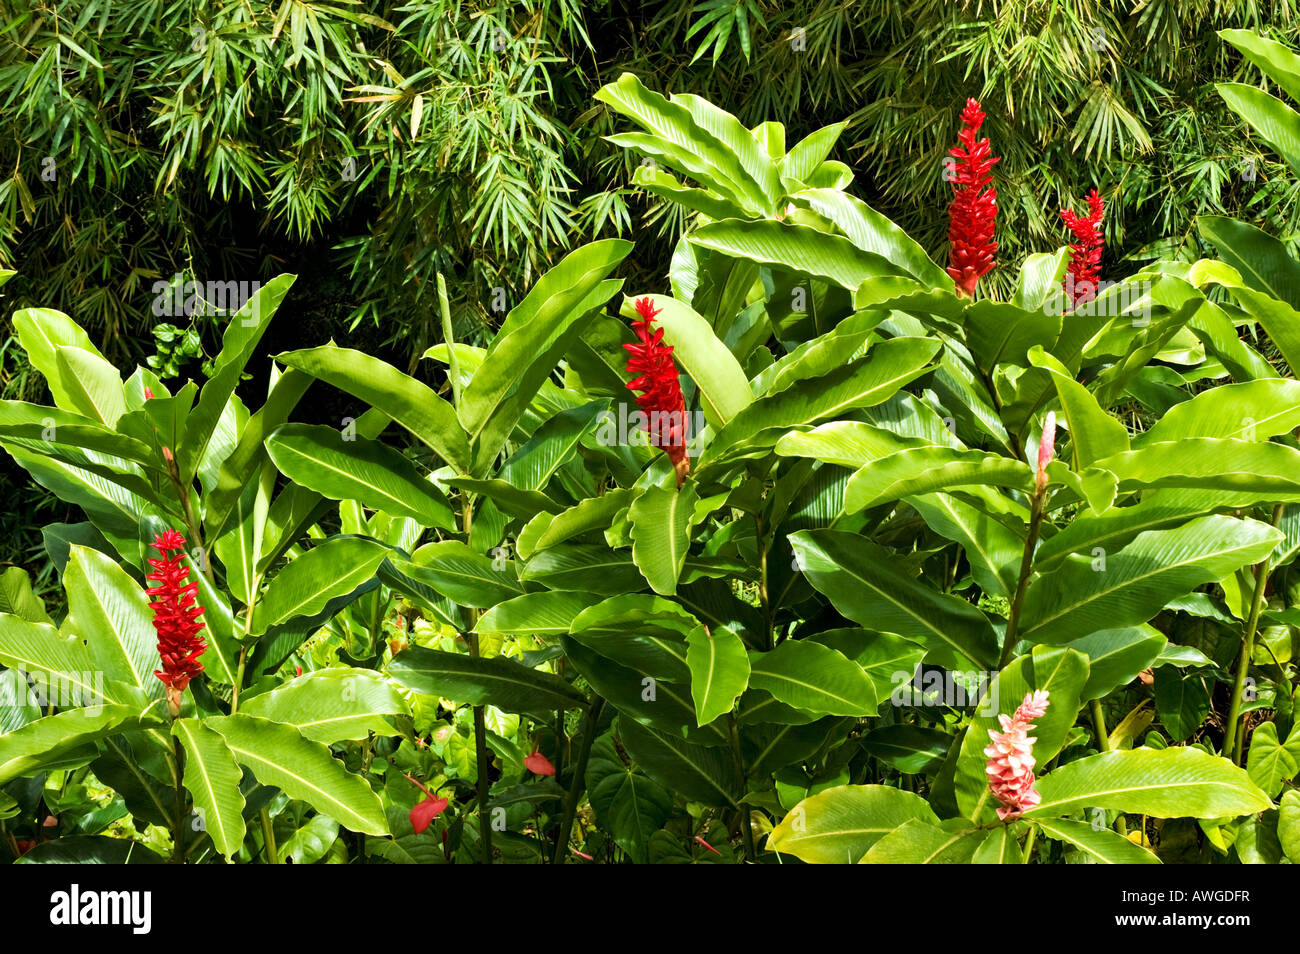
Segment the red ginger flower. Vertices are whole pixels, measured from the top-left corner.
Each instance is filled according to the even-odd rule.
[[[626,385],[630,390],[644,392],[635,398],[646,419],[645,425],[653,444],[663,449],[673,464],[679,488],[690,467],[686,446],[686,412],[677,369],[672,354],[674,347],[662,344],[664,329],[654,327],[654,319],[660,312],[648,296],[634,302],[639,318],[631,325],[640,342],[623,346],[630,354],[627,366],[628,373],[639,375]]]
[[[1100,260],[1104,240],[1099,228],[1104,210],[1104,202],[1094,187],[1086,197],[1090,213],[1082,219],[1070,209],[1061,210],[1061,215],[1076,240],[1071,246],[1072,254],[1064,285],[1074,307],[1095,298],[1100,274]]]
[[[1004,821],[1014,820],[1026,811],[1038,805],[1041,799],[1034,787],[1035,778],[1033,772],[1035,761],[1032,750],[1036,738],[1026,735],[1033,727],[1033,720],[1042,717],[1048,707],[1048,690],[1040,690],[1027,694],[1013,716],[998,715],[1003,733],[988,730],[992,743],[983,751],[989,760],[986,767],[991,792],[1002,805],[997,810],[998,817]]]
[[[409,820],[415,833],[420,834],[427,830],[435,818],[439,816],[448,806],[449,800],[444,797],[437,797],[420,782],[408,774],[403,773],[408,780],[425,794],[426,798],[417,803],[409,812]]]
[[[950,264],[947,271],[956,283],[959,291],[967,297],[973,297],[978,280],[993,268],[997,243],[993,241],[997,208],[997,196],[990,170],[1000,157],[992,156],[988,138],[975,139],[986,116],[976,100],[969,98],[961,115],[962,128],[958,135],[960,145],[950,150],[950,155],[956,159],[953,200],[950,207]]]
[[[149,606],[154,612],[153,622],[158,634],[158,649],[163,669],[154,673],[166,686],[169,706],[173,715],[179,714],[181,696],[190,680],[205,669],[198,658],[207,648],[207,644],[198,634],[205,624],[195,620],[204,610],[196,604],[197,582],[187,582],[189,568],[183,564],[182,556],[186,541],[177,531],[168,530],[157,536],[152,546],[161,553],[162,559],[149,558],[147,562],[154,569],[146,578],[158,584],[145,592],[155,600]],[[175,549],[183,552],[170,555]]]

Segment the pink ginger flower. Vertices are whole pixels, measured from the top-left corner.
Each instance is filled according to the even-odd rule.
[[[1054,412],[1049,412],[1046,417],[1038,451],[1036,473],[1036,485],[1037,491],[1040,495],[1045,491],[1047,484],[1047,468],[1055,456],[1054,446],[1056,427],[1056,417]]]
[[[1003,806],[997,809],[998,818],[1004,822],[1014,820],[1040,803],[1040,794],[1034,789],[1035,777],[1033,771],[1035,764],[1032,748],[1036,738],[1027,734],[1033,727],[1033,720],[1042,717],[1048,708],[1048,690],[1041,690],[1027,694],[1013,716],[998,715],[1003,732],[988,731],[993,743],[983,750],[989,760],[986,768],[991,792]]]

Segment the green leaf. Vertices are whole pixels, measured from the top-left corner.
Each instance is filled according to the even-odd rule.
[[[644,579],[628,551],[615,551],[604,545],[572,544],[559,544],[533,555],[522,572],[521,579],[542,584],[550,589],[580,591],[603,595],[613,595],[638,591],[644,587]]]
[[[853,513],[905,497],[970,485],[988,485],[1009,487],[1029,492],[1032,488],[1033,475],[1028,465],[1021,461],[982,451],[931,446],[906,449],[865,464],[850,479],[845,490],[845,513]]]
[[[280,275],[261,287],[228,321],[223,337],[221,350],[214,361],[212,374],[201,390],[198,401],[186,419],[184,437],[176,453],[183,483],[188,484],[193,478],[206,454],[223,412],[266,329],[295,279],[293,275]]]
[[[67,397],[71,403],[69,409],[83,415],[89,419],[111,429],[126,411],[125,399],[120,374],[113,365],[95,354],[76,346],[61,346],[55,349],[55,363]]]
[[[724,749],[694,744],[676,736],[646,727],[631,719],[619,718],[618,734],[632,760],[649,775],[671,790],[706,805],[736,807],[744,793],[736,782],[735,769]]]
[[[841,614],[863,626],[915,639],[931,650],[929,659],[950,668],[964,668],[973,663],[976,668],[991,668],[998,655],[993,629],[983,614],[971,604],[923,584],[899,566],[896,558],[882,547],[858,535],[834,530],[811,530],[794,533],[789,537],[800,567],[814,587],[826,596]]]
[[[1223,758],[1193,747],[1175,747],[1161,750],[1144,748],[1109,752],[1083,758],[1054,770],[1037,780],[1042,802],[1026,814],[1026,818],[1055,817],[1087,808],[1098,808],[1165,818],[1187,817],[1218,818],[1267,811],[1273,803],[1249,778],[1245,771]]]
[[[476,453],[476,464],[490,463],[504,442],[574,336],[582,330],[586,316],[609,300],[622,284],[605,278],[632,250],[632,242],[607,238],[575,249],[543,275],[520,303],[511,309],[461,397],[457,413],[471,444],[480,445]]]
[[[665,343],[673,347],[673,358],[698,389],[707,422],[716,429],[726,425],[754,400],[747,377],[736,359],[714,332],[707,320],[688,305],[668,296],[648,295],[654,308],[659,310],[655,325],[663,329]],[[621,312],[624,317],[633,317],[635,313],[634,298],[625,298]]]
[[[1286,856],[1293,863],[1300,863],[1300,791],[1290,790],[1283,795],[1280,804],[1277,832],[1279,841]]]
[[[874,253],[903,268],[929,288],[952,292],[956,286],[945,270],[933,262],[922,247],[897,225],[859,200],[841,191],[830,189],[810,189],[792,194],[792,200],[806,202],[811,209],[833,222],[858,248]]]
[[[629,512],[633,560],[652,589],[661,595],[674,595],[691,540],[689,534],[694,508],[699,499],[692,482],[681,488],[650,486],[632,502]]]
[[[405,456],[383,444],[356,435],[346,436],[334,427],[287,424],[276,429],[266,440],[267,451],[281,473],[290,479],[334,500],[355,499],[367,507],[414,519],[424,526],[453,531],[457,529],[454,515],[445,495],[420,474]]]
[[[1234,111],[1264,139],[1272,145],[1296,175],[1300,175],[1300,115],[1276,97],[1258,88],[1244,84],[1232,83],[1216,83],[1215,87],[1230,108]]]
[[[505,657],[478,658],[412,646],[399,654],[389,663],[388,674],[400,684],[415,691],[472,705],[492,705],[507,712],[523,712],[543,718],[552,718],[557,710],[584,706],[587,702],[583,695],[559,677],[533,669]]]
[[[1153,627],[1144,625],[1098,631],[1071,642],[1071,648],[1089,656],[1089,678],[1080,694],[1080,702],[1086,702],[1104,697],[1113,690],[1130,682],[1152,665],[1166,644],[1165,636]]]
[[[73,389],[64,380],[57,362],[57,352],[62,347],[75,347],[103,360],[103,356],[93,344],[84,330],[66,315],[53,309],[31,308],[16,311],[12,317],[12,324],[20,345],[26,353],[29,362],[45,379],[56,405],[63,410],[79,412]]]
[[[752,653],[749,662],[749,685],[768,692],[780,702],[808,712],[831,715],[874,716],[880,704],[874,683],[858,664],[833,648],[806,640],[787,640],[771,651]]]
[[[1144,531],[1120,551],[1106,556],[1103,570],[1095,570],[1091,559],[1075,558],[1031,583],[1024,604],[1020,639],[1060,646],[1100,630],[1146,623],[1171,600],[1205,583],[1220,580],[1245,565],[1256,563],[1267,557],[1283,536],[1279,531],[1261,522],[1209,515],[1192,521],[1177,529]]]
[[[408,706],[393,685],[378,673],[363,669],[329,668],[305,674],[272,690],[242,701],[240,712],[274,722],[292,725],[307,739],[328,744],[348,740],[365,740],[371,732],[382,737],[399,734],[385,717],[410,714]]]
[[[935,339],[904,337],[880,342],[866,355],[823,376],[798,381],[783,390],[755,401],[715,435],[698,463],[701,470],[715,461],[740,452],[750,452],[774,444],[782,435],[777,432],[838,416],[851,409],[869,407],[883,403],[905,385],[930,370],[929,363],[941,345]]]
[[[906,270],[878,253],[861,249],[848,239],[809,227],[766,219],[757,221],[728,219],[705,225],[687,233],[687,239],[691,244],[764,265],[782,267],[828,281],[852,292],[867,279],[886,275],[907,276]]]
[[[474,627],[474,631],[482,633],[529,634],[541,637],[569,633],[574,619],[597,602],[597,597],[583,593],[550,590],[514,597],[496,605],[482,614]]]
[[[21,668],[29,674],[42,673],[48,682],[57,679],[69,686],[71,690],[80,693],[87,705],[100,698],[101,687],[94,678],[96,669],[92,663],[85,643],[73,633],[62,633],[49,624],[30,622],[19,617],[4,614],[0,616],[0,662],[12,669]]]
[[[993,829],[975,851],[971,859],[971,864],[1024,864],[1023,855],[1018,844],[1015,831],[1011,826],[1003,825]]]
[[[909,498],[908,502],[936,534],[959,543],[965,552],[974,579],[986,593],[1010,599],[1016,588],[1025,541],[1020,535],[979,508],[954,495],[941,493],[934,493]]]
[[[135,581],[131,579],[116,561],[96,550],[73,545],[64,577],[64,584],[68,600],[67,630],[81,637],[87,648],[92,666],[103,673],[105,679],[118,681],[140,689],[147,697],[162,698],[164,685],[152,673],[162,665],[157,650],[158,635],[154,628],[150,599]]]
[[[882,838],[860,859],[859,864],[969,864],[976,850],[987,837],[984,829],[966,827],[951,831],[914,818]]]
[[[1282,44],[1251,31],[1242,29],[1225,29],[1217,32],[1220,37],[1240,51],[1252,63],[1259,68],[1293,98],[1300,100],[1300,57]]]
[[[1034,821],[1047,837],[1069,844],[1077,848],[1097,863],[1110,864],[1159,864],[1160,860],[1154,853],[1132,842],[1110,829],[1097,829],[1086,823],[1071,820],[1042,818]]]
[[[646,863],[649,838],[671,817],[674,799],[670,791],[623,761],[610,735],[598,738],[592,748],[586,774],[588,797],[599,827],[611,834],[616,844],[637,863]]]
[[[467,439],[452,406],[427,386],[384,362],[362,352],[331,345],[285,353],[275,356],[278,361],[324,381],[373,406],[403,426],[457,470],[466,474],[470,468],[470,453]]]
[[[305,802],[350,830],[370,835],[387,836],[389,832],[382,803],[364,778],[349,772],[324,745],[304,739],[294,728],[243,714],[204,719],[204,725],[219,732],[239,763],[249,768],[261,784],[279,787],[290,797]]]
[[[1252,441],[1263,441],[1276,436],[1288,434],[1300,425],[1300,381],[1277,379],[1230,384],[1213,388],[1171,408],[1140,438],[1139,447],[1162,442],[1174,442],[1189,438],[1225,438]]]
[[[697,716],[697,725],[702,727],[711,723],[720,716],[733,710],[736,698],[747,688],[750,675],[750,664],[743,642],[737,634],[727,627],[719,627],[711,632],[701,625],[687,636],[687,661],[691,674],[691,691]]]
[[[950,748],[953,740],[949,733],[937,729],[902,723],[875,728],[863,738],[863,748],[874,757],[885,762],[900,772],[911,774],[932,774],[938,770]]]
[[[478,608],[485,608],[523,594],[525,589],[519,582],[511,565],[505,565],[473,550],[460,541],[444,541],[423,545],[413,555],[412,562],[390,557],[391,562],[403,575],[430,586],[438,593],[458,604]]]
[[[881,785],[845,785],[830,788],[803,800],[777,825],[767,841],[770,850],[793,855],[810,864],[832,864],[855,863],[885,835],[914,820],[938,825],[938,818],[924,799],[912,793]]]
[[[1276,798],[1283,788],[1283,783],[1295,778],[1300,771],[1300,730],[1293,729],[1284,743],[1279,741],[1277,723],[1265,722],[1256,726],[1251,735],[1247,766],[1247,772],[1251,780],[1271,798]]]
[[[204,831],[211,837],[214,846],[229,862],[241,850],[246,830],[243,814],[245,799],[240,787],[242,774],[233,754],[222,736],[198,719],[176,719],[171,726],[172,735],[179,739],[185,751],[183,784],[190,793]]]
[[[1198,228],[1206,240],[1213,245],[1222,260],[1235,269],[1246,286],[1289,305],[1293,308],[1300,308],[1300,267],[1281,241],[1256,227],[1234,219],[1202,215],[1197,218]]]
[[[276,575],[255,606],[250,635],[260,635],[273,627],[301,617],[310,617],[324,610],[331,601],[351,593],[374,578],[376,570],[389,553],[388,548],[372,540],[356,537],[335,537],[315,546],[289,563]]]
[[[54,763],[63,755],[106,737],[140,726],[142,714],[136,707],[120,705],[106,705],[88,708],[71,709],[30,722],[0,737],[0,786],[16,778],[34,774],[47,764]],[[95,756],[91,748],[90,759]]]
[[[1037,367],[1045,368],[1050,374],[1062,408],[1070,437],[1074,471],[1081,471],[1103,458],[1128,451],[1130,446],[1127,430],[1120,421],[1110,416],[1098,403],[1095,397],[1056,359],[1036,348],[1029,355],[1030,361]]]

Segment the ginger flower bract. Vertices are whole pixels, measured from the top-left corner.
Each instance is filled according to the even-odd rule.
[[[991,169],[1000,159],[992,155],[989,140],[976,138],[985,116],[978,102],[969,98],[961,116],[962,128],[958,135],[960,145],[949,152],[955,160],[954,196],[950,208],[950,265],[946,270],[956,283],[959,293],[972,298],[979,279],[993,268],[997,244],[994,239],[997,210],[997,193],[992,184]]]
[[[170,711],[175,715],[179,713],[181,696],[191,679],[205,670],[198,658],[207,648],[206,642],[198,634],[205,624],[196,620],[204,611],[196,601],[198,583],[188,580],[189,569],[182,560],[186,541],[177,531],[168,530],[156,536],[152,546],[159,551],[161,558],[149,558],[147,562],[154,569],[146,578],[157,583],[146,591],[152,599],[150,606],[154,613],[153,623],[158,635],[158,649],[163,668],[154,673],[166,686]]]
[[[1104,207],[1104,202],[1094,187],[1085,198],[1090,212],[1082,218],[1069,209],[1061,210],[1062,217],[1076,240],[1070,247],[1072,253],[1063,287],[1071,300],[1072,308],[1096,298],[1100,276],[1100,260],[1104,241],[1100,228]]]
[[[663,343],[664,328],[655,328],[654,320],[661,310],[655,308],[651,298],[645,296],[634,303],[639,319],[633,321],[632,328],[638,339],[637,343],[623,345],[630,354],[627,364],[628,372],[637,376],[626,385],[630,390],[643,392],[635,398],[646,419],[645,425],[653,445],[663,449],[672,462],[679,487],[690,468],[686,445],[687,416],[677,368],[672,355],[673,347]]]
[[[1034,728],[1033,720],[1042,717],[1048,708],[1048,690],[1040,690],[1027,694],[1013,716],[998,715],[1003,732],[989,731],[991,744],[983,750],[988,759],[986,768],[991,792],[1001,805],[997,810],[998,817],[1004,821],[1013,820],[1040,803],[1040,796],[1034,788],[1035,777],[1033,772],[1035,761],[1032,749],[1036,738],[1027,734]]]

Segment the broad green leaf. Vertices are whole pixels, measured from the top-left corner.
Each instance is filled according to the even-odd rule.
[[[1280,803],[1277,833],[1280,844],[1288,859],[1293,863],[1300,863],[1300,791],[1290,790],[1283,795]]]
[[[1230,218],[1202,215],[1197,218],[1197,225],[1201,233],[1214,247],[1223,261],[1234,268],[1247,287],[1287,304],[1294,308],[1300,308],[1300,267],[1281,241],[1250,224]]]
[[[32,622],[52,623],[43,601],[34,592],[28,572],[21,567],[11,566],[0,572],[0,614],[11,614]]]
[[[668,789],[626,763],[608,734],[597,739],[592,749],[586,773],[586,783],[589,801],[601,829],[610,833],[617,845],[637,863],[646,863],[649,837],[661,828],[672,814],[673,796]]]
[[[743,793],[729,755],[724,749],[691,743],[677,736],[646,727],[631,719],[619,718],[618,734],[625,748],[636,765],[671,791],[680,793],[691,800],[714,806],[737,807]]]
[[[1139,446],[1164,442],[1174,442],[1189,438],[1226,438],[1250,441],[1264,441],[1276,436],[1291,433],[1300,423],[1300,381],[1278,379],[1246,382],[1215,387],[1173,407],[1140,438]]]
[[[240,852],[246,831],[243,814],[245,799],[240,787],[242,774],[233,754],[222,736],[197,718],[176,719],[171,726],[172,735],[179,739],[185,751],[183,784],[190,793],[203,830],[209,834],[216,849],[230,862]]]
[[[104,678],[136,687],[149,697],[163,697],[163,683],[152,674],[161,664],[157,649],[158,636],[154,628],[150,599],[135,581],[130,578],[117,562],[96,550],[73,545],[63,580],[68,600],[68,616],[64,628],[85,642],[92,666],[103,673]]]
[[[1256,726],[1251,735],[1247,764],[1247,772],[1251,780],[1271,798],[1276,798],[1283,788],[1284,782],[1294,779],[1300,771],[1300,730],[1293,729],[1285,742],[1279,741],[1277,723],[1265,722]]]
[[[833,648],[806,640],[787,639],[773,650],[753,653],[749,661],[749,685],[768,692],[779,701],[799,709],[820,714],[863,716],[875,715],[880,703],[874,684],[860,666]]]
[[[266,440],[266,450],[282,474],[308,488],[334,500],[356,499],[366,507],[416,519],[422,526],[456,530],[454,514],[446,497],[436,486],[419,474],[413,464],[401,453],[381,443],[355,435],[345,435],[334,427],[286,424],[274,431]]]
[[[521,558],[528,560],[534,553],[584,533],[608,528],[617,513],[628,506],[633,491],[629,489],[616,489],[597,497],[589,497],[558,514],[539,513],[530,520],[520,532],[516,542],[516,548]]]
[[[534,554],[521,573],[521,579],[541,584],[552,589],[588,592],[603,595],[613,595],[641,590],[646,583],[628,551],[615,551],[604,545],[574,544],[560,544]]]
[[[333,600],[347,595],[374,578],[378,566],[388,555],[388,548],[374,541],[362,538],[337,537],[325,541],[293,560],[276,575],[255,606],[250,634],[259,635],[276,626],[301,617],[310,617],[322,611]]]
[[[1070,647],[1088,656],[1089,660],[1088,680],[1080,694],[1080,702],[1102,698],[1113,690],[1130,682],[1152,665],[1166,644],[1165,636],[1153,627],[1145,624],[1138,626],[1101,630],[1072,641]]]
[[[1108,554],[1099,570],[1090,559],[1076,558],[1031,582],[1024,604],[1020,639],[1059,646],[1100,630],[1140,624],[1148,621],[1170,601],[1208,582],[1220,580],[1243,566],[1264,560],[1283,537],[1279,531],[1261,522],[1221,516],[1207,516],[1190,522],[1177,529],[1145,531],[1116,553]]]
[[[1035,818],[1035,823],[1047,837],[1069,844],[1080,850],[1097,863],[1110,864],[1159,864],[1160,860],[1154,853],[1107,828],[1097,829],[1086,823],[1064,819]]]
[[[770,220],[751,221],[739,219],[729,219],[705,225],[686,234],[691,244],[764,265],[782,267],[828,281],[852,292],[868,278],[889,275],[906,276],[906,270],[879,253],[858,248],[851,240],[809,227]]]
[[[985,830],[967,827],[951,831],[914,818],[876,842],[860,860],[858,864],[969,864],[975,852],[987,836]]]
[[[1256,87],[1237,83],[1216,83],[1215,87],[1230,108],[1235,112],[1265,140],[1271,144],[1296,175],[1300,175],[1300,115],[1276,97]]]
[[[411,561],[389,558],[403,575],[430,586],[438,593],[461,605],[484,608],[523,594],[525,589],[519,582],[511,562],[498,560],[476,552],[460,541],[444,541],[424,545],[415,552]]]
[[[990,668],[998,658],[993,628],[980,610],[957,597],[945,594],[919,581],[899,565],[898,558],[876,544],[856,534],[829,530],[810,530],[792,534],[790,539],[800,567],[814,587],[826,596],[841,614],[865,627],[916,639],[929,649],[932,661],[950,668]]]
[[[80,709],[71,709],[35,720],[0,737],[0,786],[20,777],[34,774],[47,764],[54,763],[63,755],[101,739],[140,726],[142,713],[133,706],[106,705]],[[94,757],[93,747],[90,758]]]
[[[584,593],[549,590],[515,597],[499,603],[481,615],[474,628],[476,632],[487,633],[531,634],[537,636],[554,636],[570,632],[574,619],[597,602],[598,598]]]
[[[974,579],[986,593],[1009,599],[1016,589],[1025,542],[1022,536],[977,507],[954,495],[941,493],[932,493],[909,498],[908,502],[934,532],[961,545],[967,557]]]
[[[1050,355],[1036,349],[1028,357],[1036,367],[1045,368],[1051,376],[1061,405],[1070,438],[1074,471],[1081,471],[1098,460],[1130,450],[1128,433],[1123,423],[1109,415],[1097,402],[1094,396],[1069,373],[1065,366]]]
[[[737,698],[747,687],[750,675],[750,665],[743,642],[730,628],[719,627],[711,631],[701,625],[687,637],[687,661],[691,674],[691,691],[697,716],[697,726],[704,726],[733,709]]]
[[[271,320],[295,280],[295,275],[280,275],[258,289],[228,322],[223,337],[221,350],[214,360],[211,376],[201,389],[198,401],[185,420],[185,433],[177,452],[177,461],[184,484],[192,480],[205,456],[221,417],[246,367]]]
[[[470,467],[470,453],[467,439],[452,406],[426,385],[404,374],[385,362],[359,351],[330,345],[280,354],[276,360],[326,382],[373,406],[409,430],[412,434],[460,472],[467,473]]]
[[[971,856],[971,864],[1024,864],[1024,858],[1016,838],[1016,832],[1012,826],[1004,825],[994,828]]]
[[[70,632],[62,633],[49,624],[33,622],[9,614],[0,614],[0,663],[12,669],[21,669],[29,675],[39,673],[44,676],[47,684],[57,679],[72,692],[79,693],[88,705],[100,699],[103,679],[95,679],[96,669],[81,636]]]
[[[881,342],[866,355],[823,376],[797,381],[788,388],[755,401],[718,432],[701,457],[699,464],[701,470],[711,463],[727,456],[771,445],[780,438],[779,431],[802,425],[808,425],[839,416],[852,409],[878,405],[894,395],[900,388],[930,370],[929,363],[941,345],[935,339],[904,337]]]
[[[292,727],[242,714],[204,719],[204,725],[220,733],[237,761],[248,768],[262,784],[280,787],[289,797],[306,802],[318,811],[329,816],[351,831],[386,837],[389,832],[381,801],[362,777],[349,772],[326,746],[306,739]]]
[[[897,225],[859,200],[841,191],[830,189],[811,189],[792,194],[791,199],[805,202],[815,211],[833,222],[858,248],[877,254],[902,267],[930,288],[952,291],[955,285],[947,272],[931,260],[922,247]]]
[[[111,429],[126,411],[125,399],[120,374],[112,364],[92,353],[76,346],[61,346],[55,349],[56,366],[66,394],[72,405],[69,409]]]
[[[972,485],[987,485],[1009,487],[1029,492],[1032,488],[1033,474],[1028,465],[1021,461],[977,450],[964,450],[935,446],[906,449],[866,464],[851,477],[845,491],[845,513],[853,513],[905,497]]]
[[[1252,63],[1260,69],[1294,99],[1300,100],[1300,57],[1282,44],[1252,31],[1241,29],[1226,29],[1217,32],[1219,36],[1237,49]]]
[[[389,665],[388,674],[400,684],[417,692],[474,705],[492,705],[507,712],[524,712],[543,718],[553,717],[557,710],[584,706],[586,701],[582,694],[557,676],[537,670],[505,657],[477,658],[465,655],[412,647],[398,654]]]
[[[910,821],[917,820],[937,825],[939,820],[927,802],[918,795],[884,785],[845,785],[831,788],[803,800],[778,824],[767,841],[770,850],[793,855],[810,864],[832,864],[855,863],[884,836]]]
[[[633,559],[645,580],[656,593],[667,596],[674,594],[688,552],[693,511],[699,500],[693,482],[678,489],[652,485],[635,498],[629,510]]]
[[[1177,747],[1160,750],[1145,748],[1109,752],[1079,759],[1041,776],[1037,783],[1042,802],[1025,815],[1029,818],[1053,818],[1090,807],[1165,818],[1185,817],[1218,818],[1267,811],[1272,805],[1266,794],[1251,781],[1245,771],[1223,758],[1193,747]]]
[[[863,738],[863,748],[874,757],[885,762],[900,772],[911,774],[933,774],[941,765],[952,744],[952,737],[947,731],[904,723],[898,723],[874,729]]]
[[[385,717],[409,714],[409,708],[393,685],[380,675],[368,670],[344,668],[329,668],[308,673],[267,692],[254,696],[241,704],[240,711],[245,714],[293,726],[307,739],[328,744],[348,740],[365,740],[371,732],[381,736],[399,734]]]
[[[57,352],[62,347],[75,347],[103,360],[103,356],[93,344],[84,330],[66,315],[53,309],[31,308],[16,311],[11,320],[19,343],[27,355],[29,363],[44,377],[57,406],[66,411],[79,412],[73,391],[64,381],[57,363]]]

